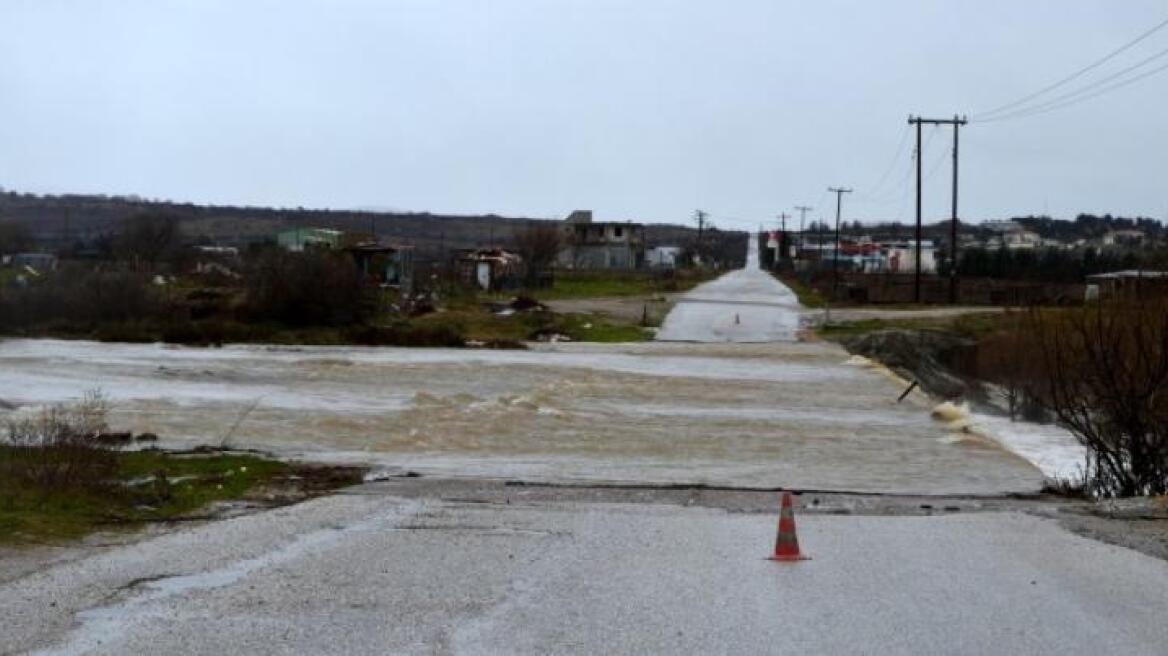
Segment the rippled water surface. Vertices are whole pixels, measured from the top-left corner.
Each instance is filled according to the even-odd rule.
[[[556,345],[525,351],[319,347],[232,346],[216,349],[43,340],[0,342],[0,407],[19,406],[1,413],[26,412],[39,404],[75,398],[98,386],[115,402],[117,426],[158,433],[169,444],[218,441],[239,421],[232,444],[337,459],[356,459],[430,472],[567,480],[580,479],[925,492],[989,492],[1036,489],[1042,476],[1035,467],[991,442],[930,418],[931,403],[916,393],[898,405],[899,385],[873,367],[853,364],[840,348],[825,343]]]
[[[1070,474],[1082,451],[1059,429],[1017,426],[991,417],[972,417],[956,406],[932,418],[933,403],[917,391],[898,404],[905,383],[881,367],[828,343],[797,341],[801,310],[792,291],[758,268],[756,243],[751,240],[746,267],[690,291],[667,317],[656,343],[615,345],[559,344],[518,351],[329,347],[233,346],[213,349],[43,340],[0,341],[0,415],[29,412],[44,404],[77,398],[97,387],[116,403],[115,426],[158,433],[168,445],[221,442],[322,459],[358,461],[450,475],[485,475],[559,481],[685,482],[732,486],[773,486],[864,491],[983,493],[1036,490],[1046,475]]]

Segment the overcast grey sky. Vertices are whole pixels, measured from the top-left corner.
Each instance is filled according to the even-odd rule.
[[[845,200],[845,219],[912,218],[909,148],[873,195],[900,142],[908,113],[945,116],[983,111],[1032,92],[1092,61],[1168,17],[1168,3],[1152,0],[807,1],[526,0],[290,0],[108,1],[0,0],[0,187],[24,191],[127,194],[199,202],[340,208],[370,206],[412,210],[559,217],[576,208],[593,208],[598,218],[680,222],[701,206],[724,227],[750,227],[798,204],[816,204],[815,217],[834,210],[824,187],[847,184],[858,192]],[[961,135],[962,215],[977,221],[1012,214],[1104,212],[1165,218],[1168,208],[1164,171],[1168,140],[1163,118],[1168,92],[1168,71],[1095,100],[1032,118],[971,125]],[[925,148],[926,218],[947,217],[950,131],[942,129]],[[1168,48],[1167,28],[1116,60],[1116,68]]]

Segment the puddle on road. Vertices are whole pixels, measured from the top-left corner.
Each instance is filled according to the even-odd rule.
[[[232,435],[232,444],[328,459],[354,459],[439,473],[549,479],[703,483],[736,486],[783,486],[877,491],[989,493],[1037,489],[1041,473],[1016,455],[965,438],[930,416],[931,404],[915,395],[897,405],[898,384],[870,369],[846,364],[847,354],[823,343],[554,345],[527,352],[333,347],[280,348],[241,346],[211,349],[19,339],[0,344],[0,398],[9,403],[36,404],[75,398],[99,386],[116,402],[115,422],[130,430],[155,432],[174,443],[217,442],[249,407],[254,406]]]

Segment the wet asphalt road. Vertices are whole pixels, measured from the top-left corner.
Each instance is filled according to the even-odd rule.
[[[801,543],[814,560],[785,565],[766,561],[776,525],[773,514],[734,514],[707,508],[645,504],[540,503],[484,503],[398,498],[374,484],[354,493],[186,530],[73,562],[0,586],[1,653],[34,649],[63,654],[386,653],[507,653],[1162,654],[1168,641],[1168,563],[1072,535],[1049,521],[1014,512],[936,517],[799,516]]]
[[[746,265],[743,269],[732,271],[679,297],[676,305],[666,317],[656,336],[657,341],[671,341],[713,343],[758,343],[795,341],[800,327],[801,315],[799,302],[793,292],[759,267],[757,240],[753,235],[749,243]]]

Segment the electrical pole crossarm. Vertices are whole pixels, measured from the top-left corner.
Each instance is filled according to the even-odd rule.
[[[845,193],[852,193],[853,189],[840,187],[829,187],[828,192],[837,194],[837,205],[835,229],[835,240],[833,258],[833,296],[835,295],[838,287],[839,275],[838,269],[839,263],[840,237],[840,221],[842,210],[842,195]]]
[[[952,125],[954,138],[952,152],[952,206],[949,253],[949,301],[954,305],[957,301],[957,270],[958,260],[957,256],[958,188],[958,129],[968,123],[967,117],[955,115],[951,118],[941,119],[932,119],[909,115],[908,124],[916,126],[917,145],[916,156],[916,231],[914,299],[918,304],[921,300],[921,253],[922,225],[921,126],[926,124],[933,125]]]

